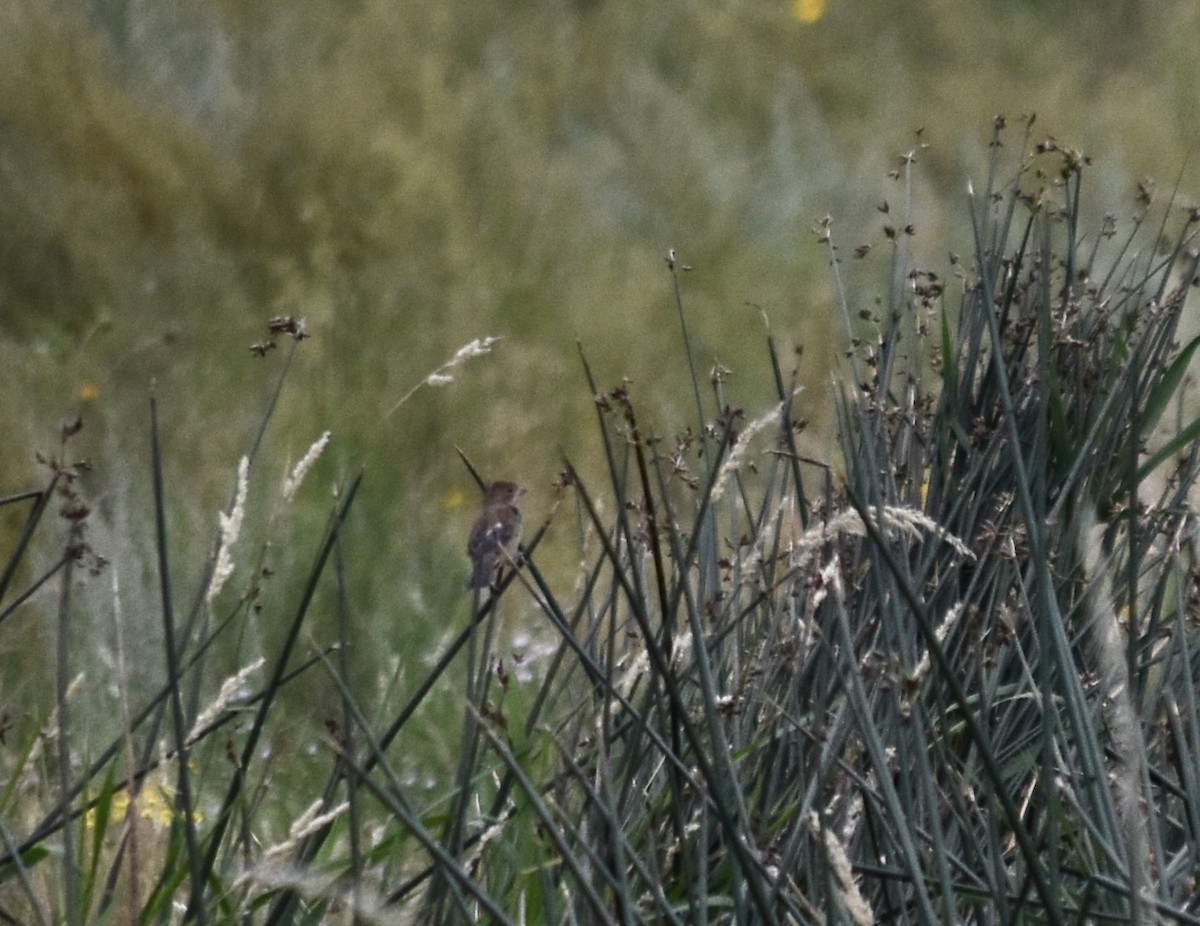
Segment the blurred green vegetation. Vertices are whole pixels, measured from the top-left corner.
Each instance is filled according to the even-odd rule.
[[[177,571],[194,583],[286,350],[256,359],[249,350],[272,314],[303,316],[313,337],[300,347],[253,485],[270,486],[325,428],[335,434],[302,517],[320,524],[330,484],[364,462],[369,472],[356,523],[368,613],[388,615],[387,641],[419,648],[432,627],[462,609],[463,542],[474,490],[453,451],[459,445],[486,474],[527,482],[531,523],[548,512],[563,449],[589,466],[591,405],[579,368],[577,339],[604,385],[629,377],[655,402],[656,426],[669,434],[691,402],[665,252],[673,246],[694,270],[683,279],[698,361],[730,367],[729,394],[754,412],[770,405],[769,369],[762,363],[763,311],[782,346],[805,348],[798,365],[815,434],[827,433],[833,406],[827,384],[845,347],[824,252],[811,230],[828,213],[844,257],[860,242],[887,248],[877,205],[906,197],[887,176],[923,129],[916,248],[938,262],[964,221],[965,180],[982,166],[992,116],[1037,110],[1042,129],[1097,156],[1095,202],[1128,211],[1134,182],[1147,173],[1170,185],[1193,148],[1200,88],[1191,47],[1200,11],[1190,2],[829,3],[818,22],[802,23],[789,2],[625,3],[580,0],[540,3],[192,2],[20,0],[0,9],[0,420],[5,491],[39,482],[32,451],[53,451],[60,422],[82,412],[86,426],[73,447],[97,463],[86,487],[97,504],[97,547],[136,576],[149,572],[148,496],[147,399],[152,384],[161,406]],[[469,339],[502,336],[494,352],[459,369],[452,386],[422,390],[390,417],[395,402]],[[885,284],[879,275],[856,275],[864,302]],[[303,562],[308,550],[274,550],[274,558]]]

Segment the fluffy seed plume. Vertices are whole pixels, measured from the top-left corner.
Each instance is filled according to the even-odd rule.
[[[944,617],[935,630],[935,639],[939,645],[943,643],[950,632],[957,624],[964,611],[964,603],[959,601],[949,608]],[[930,668],[931,662],[930,650],[926,648],[923,652],[916,666],[911,675],[911,681],[915,683],[923,678]]]
[[[809,828],[814,836],[822,836],[826,851],[826,856],[840,887],[839,896],[845,909],[855,926],[874,926],[875,919],[870,907],[860,892],[846,848],[831,829],[822,827],[815,813],[809,819]]]
[[[325,431],[319,439],[312,444],[302,459],[295,464],[289,476],[285,478],[282,491],[285,501],[289,503],[293,500],[295,495],[308,472],[324,451],[331,439],[331,432]]]
[[[234,502],[229,514],[219,513],[221,540],[216,563],[205,600],[210,604],[219,593],[233,571],[234,566],[231,553],[231,549],[238,538],[243,522],[248,491],[248,477],[249,459],[244,455],[239,464],[237,486]]]
[[[712,492],[712,502],[716,501],[722,496],[729,476],[741,466],[742,458],[751,439],[763,429],[778,422],[786,405],[782,402],[774,406],[771,410],[748,424],[739,435],[737,444],[731,449],[719,473]],[[803,387],[796,387],[787,401],[789,401],[797,396]]]
[[[226,678],[213,702],[200,713],[187,739],[187,743],[192,743],[228,708],[230,704],[247,696],[248,692],[247,682],[250,676],[259,670],[265,662],[265,657],[259,657],[233,675]]]
[[[263,852],[263,858],[267,860],[279,858],[288,854],[297,847],[300,841],[312,833],[331,823],[348,810],[349,802],[343,802],[326,811],[322,812],[325,805],[319,798],[309,806],[299,818],[290,825],[287,839],[283,842],[268,848]]]
[[[880,527],[905,535],[913,542],[920,541],[923,531],[932,534],[951,546],[959,555],[971,561],[976,561],[976,556],[962,540],[924,513],[914,508],[897,506],[884,506],[879,513]],[[836,513],[824,523],[808,530],[793,543],[791,550],[791,566],[797,569],[805,567],[831,536],[843,533],[865,536],[867,532],[860,515],[852,509],[845,509]]]
[[[490,353],[494,345],[501,339],[495,336],[489,336],[469,342],[459,349],[451,359],[437,368],[406,393],[385,415],[385,420],[413,396],[423,386],[436,387],[446,385],[454,381],[453,370],[470,360]]]

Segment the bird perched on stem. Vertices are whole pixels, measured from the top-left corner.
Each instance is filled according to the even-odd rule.
[[[523,487],[507,481],[496,481],[491,484],[486,493],[481,511],[473,525],[468,542],[467,551],[472,561],[472,574],[466,586],[471,589],[480,589],[491,585],[501,565],[514,562],[517,554],[522,528],[522,516],[515,504],[526,491]]]

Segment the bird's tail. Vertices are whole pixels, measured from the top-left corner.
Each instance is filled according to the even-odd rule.
[[[481,589],[490,586],[494,569],[493,564],[489,563],[486,557],[482,557],[474,563],[472,573],[465,586],[469,589]]]

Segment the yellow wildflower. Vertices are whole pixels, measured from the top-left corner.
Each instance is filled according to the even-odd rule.
[[[796,18],[804,24],[811,24],[820,20],[825,15],[827,4],[826,0],[794,0],[793,11]]]

